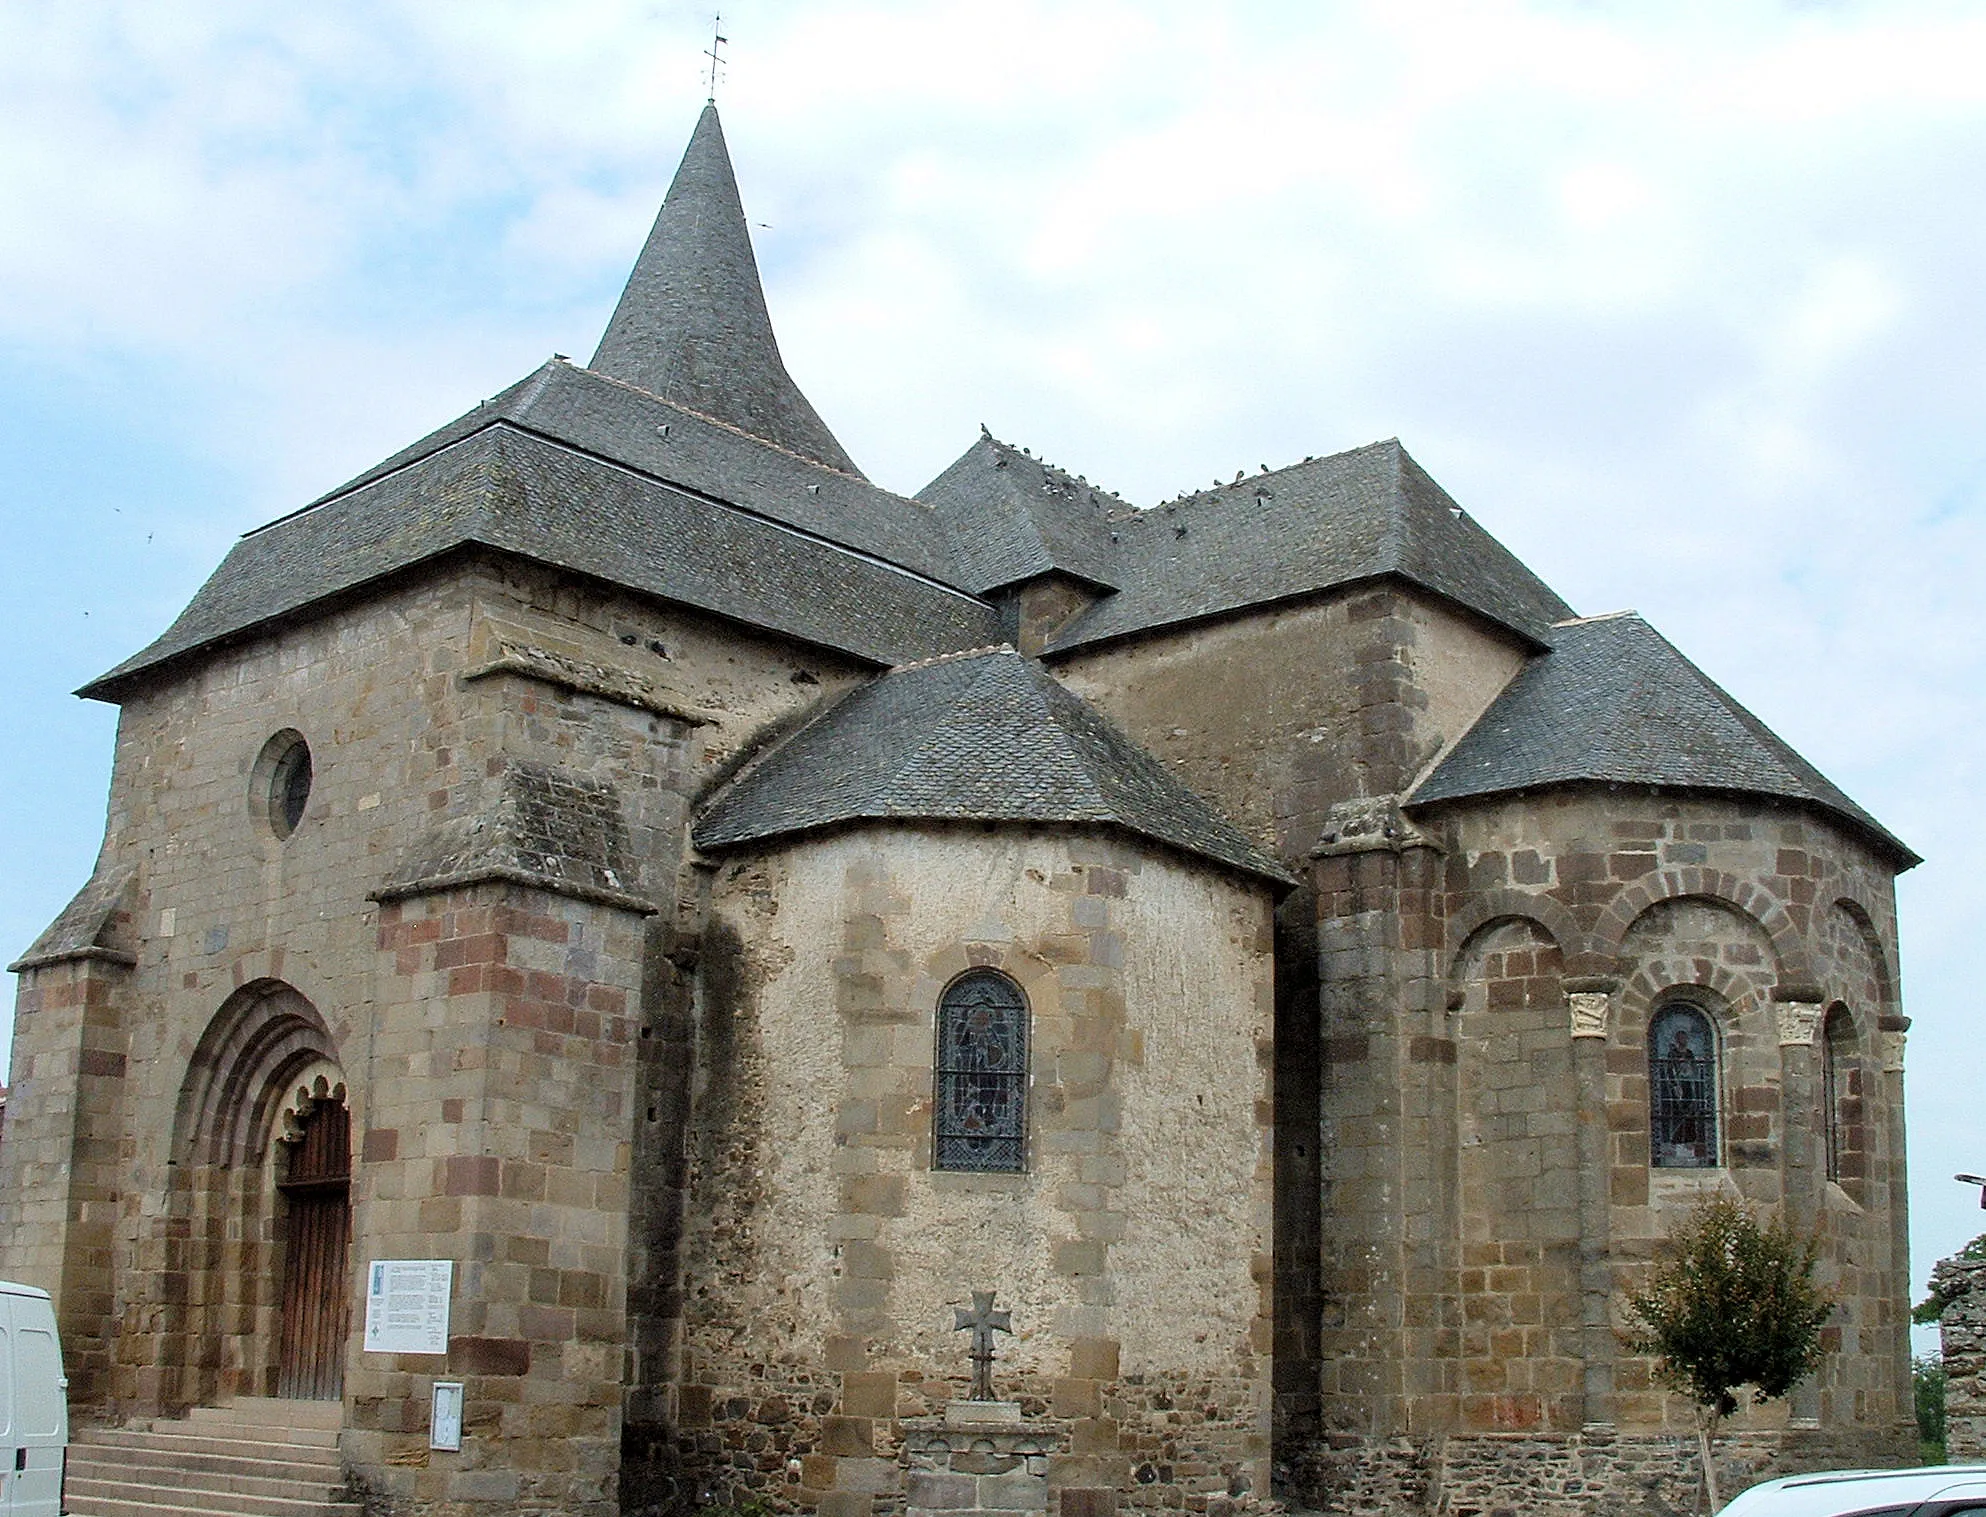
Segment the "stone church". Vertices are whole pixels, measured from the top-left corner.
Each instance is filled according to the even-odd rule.
[[[715,108],[707,108],[596,354],[555,360],[355,479],[244,537],[162,636],[79,692],[121,708],[102,856],[80,894],[23,956],[0,1178],[0,1273],[55,1294],[79,1420],[128,1424],[256,1397],[325,1402],[352,1489],[378,1514],[667,1512],[709,1505],[858,1517],[957,1511],[1239,1511],[1277,1494],[1364,1511],[1668,1511],[1690,1504],[1689,1413],[1620,1342],[1621,1305],[1678,1215],[1708,1193],[1738,1194],[1818,1231],[1838,1307],[1818,1375],[1737,1421],[1730,1456],[1755,1471],[1909,1456],[1901,1015],[1893,880],[1916,856],[1632,613],[1580,617],[1388,440],[1144,508],[984,432],[915,497],[872,485],[783,368]],[[378,1264],[451,1264],[428,1352],[367,1335]],[[991,1396],[971,1397],[974,1292],[993,1294]],[[434,1447],[435,1384],[460,1387],[460,1448]]]

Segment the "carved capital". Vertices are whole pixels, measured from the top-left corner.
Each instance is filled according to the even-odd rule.
[[[1570,1018],[1570,1029],[1572,1038],[1606,1038],[1608,1030],[1608,1016],[1611,997],[1606,991],[1572,991],[1566,997]]]
[[[280,1111],[274,1136],[277,1142],[293,1143],[301,1140],[314,1100],[329,1099],[344,1100],[346,1092],[342,1071],[330,1061],[320,1057],[314,1060],[290,1079],[287,1092]]]
[[[1774,1004],[1779,1044],[1783,1047],[1809,1046],[1813,1044],[1821,1020],[1821,1007],[1818,1001],[1779,1000]]]
[[[1878,1034],[1881,1052],[1883,1072],[1887,1074],[1903,1074],[1907,1035],[1901,1031],[1883,1031]]]

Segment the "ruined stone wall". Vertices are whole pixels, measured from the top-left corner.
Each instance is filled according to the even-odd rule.
[[[1986,1461],[1986,1288],[1986,1261],[1956,1258],[1940,1261],[1934,1270],[1930,1288],[1945,1304],[1940,1319],[1941,1358],[1946,1375],[1945,1396],[1947,1457],[1952,1463]]]
[[[995,1385],[1058,1450],[1046,1465],[1050,1490],[1116,1491],[1123,1504],[1155,1505],[1265,1489],[1269,1308],[1271,986],[1268,891],[1128,845],[1075,835],[875,826],[722,866],[702,963],[701,1045],[687,1258],[689,1326],[682,1404],[683,1480],[712,1495],[736,1486],[846,1517],[897,1503],[903,1421],[937,1413],[965,1391],[969,1367],[950,1313],[976,1289],[997,1289],[1017,1328],[1001,1345]],[[943,986],[972,966],[998,967],[1025,990],[1032,1025],[1028,1160],[1023,1174],[935,1172],[931,1157],[933,1018]]]

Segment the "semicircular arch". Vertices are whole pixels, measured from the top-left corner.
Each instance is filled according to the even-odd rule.
[[[1485,929],[1508,920],[1526,920],[1542,931],[1559,949],[1562,956],[1569,959],[1583,950],[1586,938],[1570,911],[1552,897],[1511,890],[1498,890],[1475,896],[1448,921],[1446,976],[1452,980],[1465,961],[1465,953],[1472,941]]]
[[[341,1066],[336,1046],[324,1019],[311,1002],[285,982],[263,979],[246,984],[229,996],[210,1020],[192,1055],[176,1114],[171,1150],[174,1161],[236,1166],[264,1152],[293,1076],[316,1065]]]
[[[1628,888],[1608,906],[1594,929],[1595,947],[1606,953],[1618,955],[1635,924],[1652,908],[1674,900],[1700,898],[1748,918],[1764,934],[1772,950],[1779,981],[1810,986],[1815,980],[1811,959],[1802,936],[1783,906],[1759,885],[1716,870],[1691,868],[1659,871]]]
[[[1646,1021],[1662,998],[1673,996],[1689,998],[1693,995],[1721,1026],[1734,1025],[1745,1012],[1752,1010],[1759,1000],[1754,988],[1729,967],[1705,958],[1662,957],[1640,963],[1624,981],[1618,994],[1621,1017]]]
[[[1878,1005],[1871,1009],[1879,1015],[1892,1014],[1897,1008],[1897,980],[1890,952],[1877,925],[1878,913],[1865,893],[1846,882],[1836,882],[1829,907],[1841,912],[1852,924],[1870,961],[1876,983]]]

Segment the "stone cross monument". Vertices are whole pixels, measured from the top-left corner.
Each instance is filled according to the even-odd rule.
[[[994,1358],[993,1335],[996,1331],[1012,1334],[1010,1310],[993,1310],[996,1291],[973,1291],[973,1310],[955,1308],[955,1331],[972,1331],[970,1356],[974,1369],[970,1400],[990,1402],[995,1400],[991,1384],[991,1366]]]

